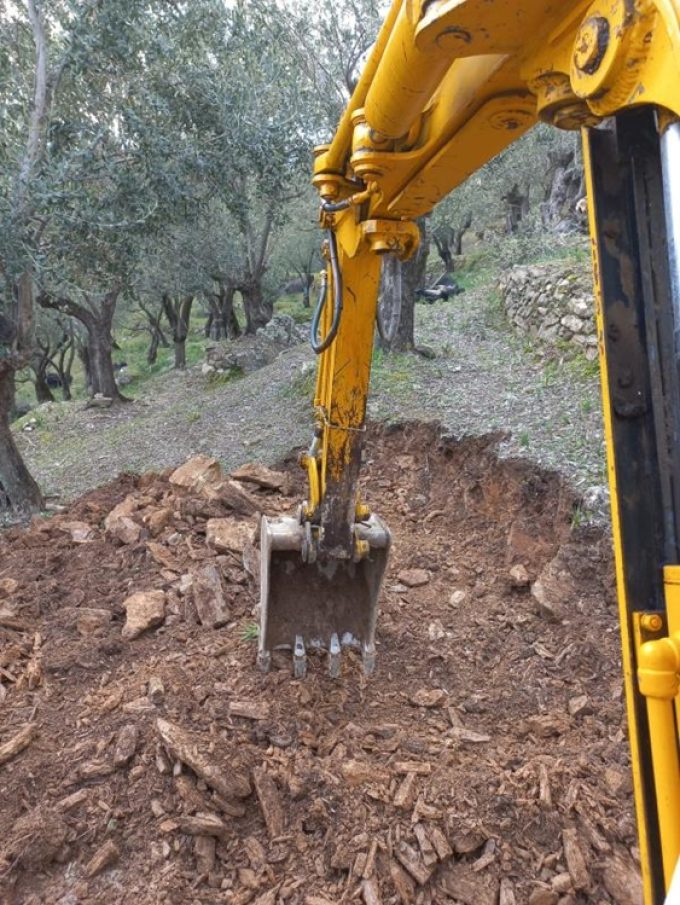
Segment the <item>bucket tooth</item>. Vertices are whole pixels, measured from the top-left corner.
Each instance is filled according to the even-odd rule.
[[[257,665],[259,670],[263,673],[268,673],[271,668],[271,661],[272,659],[270,651],[263,650],[258,652],[257,659]]]
[[[375,671],[376,661],[376,649],[374,643],[364,643],[362,647],[362,656],[363,670],[365,675],[371,675]]]
[[[301,635],[296,635],[293,653],[293,666],[295,678],[304,678],[307,671],[307,659],[304,641]]]
[[[339,639],[337,633],[333,633],[331,637],[329,651],[329,674],[331,678],[337,678],[340,676],[341,668],[341,648]]]

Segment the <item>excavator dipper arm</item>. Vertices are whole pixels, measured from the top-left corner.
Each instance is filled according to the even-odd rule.
[[[438,201],[539,121],[567,130],[582,130],[588,192],[625,686],[646,905],[662,904],[680,855],[680,774],[678,751],[680,667],[680,0],[394,0],[331,144],[316,150],[314,181],[321,198],[321,225],[327,234],[327,290],[313,341],[320,353],[315,405],[315,435],[303,464],[309,476],[309,494],[296,519],[263,522],[261,664],[267,667],[273,647],[293,647],[298,675],[304,671],[306,644],[328,648],[331,673],[338,674],[341,642],[360,644],[367,669],[372,667],[378,593],[389,546],[389,531],[357,496],[381,256],[390,253],[406,259],[418,246],[414,218],[429,212]]]

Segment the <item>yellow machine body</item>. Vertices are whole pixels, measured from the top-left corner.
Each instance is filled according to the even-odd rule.
[[[680,775],[678,765],[678,673],[680,669],[680,500],[680,454],[675,462],[678,432],[663,421],[669,397],[680,413],[680,381],[660,379],[651,342],[658,342],[662,360],[680,356],[668,336],[680,331],[680,266],[680,134],[680,0],[507,0],[394,0],[331,144],[317,149],[313,180],[322,200],[321,225],[327,236],[326,294],[320,309],[314,440],[303,459],[310,490],[296,520],[263,524],[261,661],[266,668],[273,646],[297,647],[298,664],[304,655],[305,631],[331,650],[331,671],[337,672],[337,643],[344,631],[364,647],[373,645],[379,587],[389,545],[389,532],[359,498],[358,485],[382,255],[392,253],[406,259],[417,248],[418,232],[412,220],[430,211],[438,201],[539,121],[583,133],[592,243],[625,686],[646,905],[661,905],[680,855]],[[320,602],[331,585],[341,596]],[[345,604],[358,587],[357,610]]]

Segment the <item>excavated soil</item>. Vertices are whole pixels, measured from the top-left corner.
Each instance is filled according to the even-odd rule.
[[[268,676],[255,671],[256,552],[235,524],[256,522],[251,506],[275,514],[292,510],[302,486],[293,457],[281,467],[293,477],[280,491],[249,483],[221,485],[213,475],[188,490],[169,481],[170,473],[122,478],[79,499],[68,512],[0,535],[0,902],[9,905],[199,903],[318,905],[343,902],[490,905],[638,902],[637,856],[608,536],[572,526],[573,500],[559,477],[525,462],[497,459],[495,437],[455,441],[432,424],[372,430],[367,448],[366,496],[392,528],[395,542],[381,603],[377,673],[366,680],[353,652],[344,652],[342,678],[330,680],[321,658],[311,657],[307,678],[293,680],[289,658],[279,653]],[[156,590],[165,610],[139,638],[127,638],[123,603],[132,593]],[[220,627],[214,628],[196,596],[196,573],[213,565],[224,596]],[[207,519],[220,516],[228,538],[217,551],[206,543]],[[123,518],[103,526],[111,510],[126,499]]]

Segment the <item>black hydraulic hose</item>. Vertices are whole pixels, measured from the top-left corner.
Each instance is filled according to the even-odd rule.
[[[321,207],[324,212],[329,213],[336,213],[348,209],[351,205],[351,199],[345,199],[335,203],[324,201],[321,202]]]
[[[310,331],[310,343],[313,350],[317,355],[327,350],[337,335],[343,308],[343,291],[342,276],[339,264],[337,242],[336,236],[332,230],[328,230],[327,235],[329,246],[330,260],[332,276],[332,291],[334,310],[332,324],[325,338],[321,340],[318,335],[321,317],[328,298],[328,289],[327,280],[324,275],[319,296],[312,320]]]

